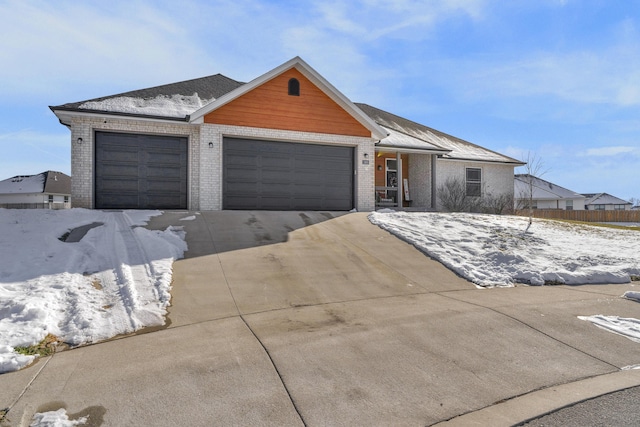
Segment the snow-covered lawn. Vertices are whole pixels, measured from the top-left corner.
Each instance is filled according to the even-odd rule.
[[[75,346],[107,339],[120,334],[130,333],[147,326],[162,325],[169,304],[173,260],[181,258],[187,248],[181,227],[170,227],[164,231],[151,231],[141,227],[151,217],[162,213],[158,211],[140,211],[106,212],[82,209],[60,210],[14,210],[0,209],[0,373],[19,369],[31,363],[36,356],[20,354],[15,351],[15,347],[28,347],[40,343],[49,333],[68,345]],[[103,224],[91,229],[78,243],[63,242],[59,238],[75,228],[94,223]]]
[[[616,229],[536,219],[526,233],[528,218],[521,217],[458,213],[430,213],[379,211],[368,216],[371,222],[408,242],[468,280],[481,287],[513,286],[516,282],[535,285],[557,284],[629,283],[632,277],[640,276],[640,231]]]
[[[536,219],[525,234],[529,220],[523,217],[457,213],[420,213],[385,210],[372,213],[369,217],[370,221],[406,241],[480,287],[505,287],[520,283],[537,285],[556,284],[628,283],[631,279],[640,277],[640,232]],[[578,317],[597,326],[640,343],[640,320],[615,316],[593,315]],[[640,292],[628,291],[620,297],[640,303]]]

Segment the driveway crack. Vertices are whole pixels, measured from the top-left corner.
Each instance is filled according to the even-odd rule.
[[[240,310],[235,297],[231,288],[223,265],[220,259],[218,251],[216,247],[214,238],[208,223],[207,226],[217,259],[228,290],[238,313],[238,315],[242,321],[260,345],[267,356],[283,387],[290,401],[300,420],[305,427],[308,426],[291,393],[279,369],[267,347],[251,327]]]

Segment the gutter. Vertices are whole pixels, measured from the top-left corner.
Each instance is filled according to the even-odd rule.
[[[189,115],[182,117],[173,117],[142,114],[120,112],[96,110],[72,108],[70,107],[60,107],[48,106],[54,114],[59,117],[60,123],[68,127],[71,125],[63,122],[58,115],[57,112],[65,112],[70,113],[73,115],[78,115],[82,116],[86,115],[91,116],[116,116],[126,118],[151,120],[155,121],[188,122],[189,120]]]

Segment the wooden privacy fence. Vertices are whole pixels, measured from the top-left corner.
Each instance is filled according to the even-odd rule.
[[[11,209],[52,209],[54,210],[69,209],[71,206],[70,202],[58,203],[48,202],[43,203],[11,203],[7,204],[0,203],[0,208]]]
[[[605,211],[599,210],[561,210],[533,209],[533,217],[537,218],[554,219],[570,220],[586,222],[597,222],[601,223],[618,222],[640,222],[640,210],[632,210],[628,211],[616,210],[609,210]],[[521,210],[516,213],[521,216],[529,216],[529,210]]]

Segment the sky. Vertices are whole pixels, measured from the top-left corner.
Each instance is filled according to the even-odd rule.
[[[538,176],[579,193],[607,192],[623,199],[640,198],[638,179],[640,163],[640,0],[295,0],[67,1],[0,0],[0,179],[55,170],[70,174],[70,131],[59,123],[48,107],[220,73],[239,81],[250,81],[298,55],[352,101],[363,102],[515,158],[539,160]]]

